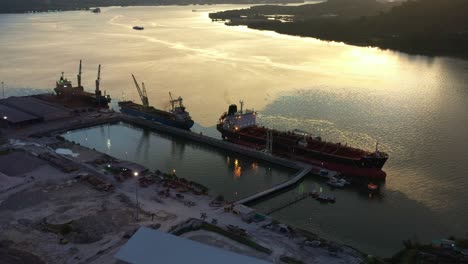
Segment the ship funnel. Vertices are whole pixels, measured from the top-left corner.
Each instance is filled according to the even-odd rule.
[[[232,115],[231,116],[235,114],[237,111],[237,105],[235,104],[231,104],[229,107],[228,111],[228,115]]]

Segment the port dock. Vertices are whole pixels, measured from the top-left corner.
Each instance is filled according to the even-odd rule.
[[[207,136],[186,130],[176,128],[162,124],[149,121],[141,118],[137,118],[117,113],[110,113],[94,118],[86,118],[77,120],[73,122],[68,122],[60,126],[53,128],[49,127],[41,131],[36,131],[35,136],[54,136],[72,130],[107,124],[122,122],[130,124],[138,127],[147,128],[158,132],[165,133],[180,137],[218,148],[237,153],[257,159],[269,162],[292,169],[297,170],[297,173],[284,182],[265,190],[247,197],[242,198],[234,202],[236,204],[251,204],[288,189],[302,181],[305,176],[310,173],[318,173],[322,168],[315,166],[279,157],[273,156],[267,153]],[[335,172],[329,171],[329,175],[335,175]]]
[[[173,135],[214,147],[237,153],[276,164],[296,170],[301,170],[308,165],[294,161],[270,155],[271,154],[266,153],[243,146],[235,144],[186,130],[180,129],[162,124],[153,122],[140,118],[132,117],[118,113],[111,113],[107,114],[104,114],[98,117],[95,115],[93,119],[88,117],[68,122],[61,123],[56,126],[52,124],[40,128],[36,130],[28,136],[40,137],[45,136],[53,136],[73,130],[108,124],[112,124],[121,122],[144,128],[148,128],[154,131]]]

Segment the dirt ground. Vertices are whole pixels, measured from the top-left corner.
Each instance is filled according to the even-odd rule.
[[[115,194],[108,194],[94,190],[86,183],[75,180],[70,180],[61,184],[45,186],[39,186],[13,194],[3,201],[0,205],[0,260],[8,260],[8,263],[79,263],[95,256],[99,251],[109,247],[123,243],[126,232],[130,234],[138,227],[134,222],[134,210]]]

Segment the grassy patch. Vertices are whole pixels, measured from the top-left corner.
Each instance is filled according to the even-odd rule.
[[[6,149],[4,150],[0,150],[0,156],[5,155],[7,155],[15,151],[10,149]]]
[[[46,232],[51,232],[57,234],[66,235],[72,232],[73,230],[73,228],[71,224],[73,222],[70,222],[62,224],[51,224],[44,221],[40,224],[41,229]]]
[[[460,248],[467,249],[468,249],[468,239],[457,239],[456,242],[456,246]]]
[[[282,255],[284,256],[280,256],[280,260],[285,263],[290,264],[304,264],[304,262],[288,256]]]
[[[204,230],[216,233],[231,239],[235,241],[250,247],[256,250],[267,254],[271,254],[272,250],[268,248],[264,247],[250,239],[246,237],[238,235],[222,228],[205,222],[203,222],[197,227],[190,226],[180,229],[172,234],[179,236],[185,233],[198,230]]]
[[[248,246],[256,250],[264,253],[271,254],[272,250],[268,248],[262,246],[250,239],[243,236],[238,235],[226,230],[221,228],[217,226],[206,223],[203,223],[201,229],[202,229],[220,234],[233,240]]]

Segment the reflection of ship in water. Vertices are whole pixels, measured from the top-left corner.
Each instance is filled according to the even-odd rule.
[[[149,150],[150,146],[150,134],[151,134],[150,130],[146,129],[143,129],[141,135],[139,142],[136,149],[137,153],[137,156],[139,156],[143,155],[142,159],[143,158],[145,162],[149,162],[150,160]],[[144,146],[144,151],[142,151],[142,149]]]
[[[236,159],[234,161],[234,175],[236,178],[240,178],[242,174],[242,168],[240,164],[239,165],[239,161],[240,160]]]
[[[176,140],[171,140],[172,149],[171,147],[171,149],[172,157],[176,157],[176,156],[180,159],[178,160],[183,160],[184,158],[185,147],[186,143],[184,142],[179,142]]]
[[[248,161],[239,159],[235,157],[227,156],[226,157],[226,162],[229,173],[233,175],[233,177],[237,179],[241,177],[244,173],[249,172],[253,172],[254,175],[261,175],[265,170],[264,174],[267,178],[271,180],[272,172],[271,168],[265,168],[260,169],[260,167],[257,161]]]
[[[237,158],[231,158],[230,156],[226,156],[226,162],[228,166],[227,168],[230,174],[232,170],[232,174],[235,179],[241,178],[240,177],[242,176],[243,170],[242,166]]]

